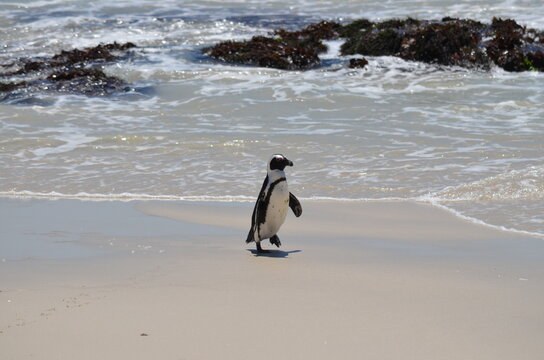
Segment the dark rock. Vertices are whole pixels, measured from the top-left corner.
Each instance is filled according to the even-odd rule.
[[[268,67],[287,70],[308,69],[319,65],[320,61],[316,52],[307,49],[303,47],[295,47],[280,38],[276,39],[262,36],[256,36],[248,41],[225,41],[204,50],[205,54],[215,59],[229,63]]]
[[[339,35],[340,25],[336,23],[323,21],[309,26],[299,31],[292,32],[281,29],[274,32],[274,37],[256,36],[248,41],[226,41],[202,50],[205,54],[215,59],[229,63],[259,66],[288,70],[303,70],[313,68],[320,64],[319,53],[325,52],[327,48],[321,40],[337,39]]]
[[[360,33],[352,39],[348,39],[341,47],[341,53],[344,55],[353,55],[358,54],[372,56],[382,56],[395,55],[399,52],[402,43],[403,37],[398,31],[391,29],[376,30],[371,28]]]
[[[114,52],[123,52],[137,46],[132,43],[128,42],[124,44],[120,44],[115,42],[110,44],[101,44],[97,46],[83,49],[84,50],[75,49],[68,51],[63,51],[59,54],[57,54],[52,57],[51,66],[63,66],[72,65],[89,62],[107,61],[112,61],[117,59],[120,57]]]
[[[349,64],[349,68],[364,68],[368,63],[368,61],[364,58],[359,58],[355,59],[350,59]]]
[[[124,81],[116,77],[107,75],[101,70],[94,68],[79,68],[69,70],[56,72],[47,77],[47,80],[52,82],[56,91],[63,92],[76,93],[94,96],[102,96],[124,91],[128,86]]]
[[[423,22],[420,20],[414,19],[409,17],[405,19],[397,19],[399,18],[394,19],[386,20],[382,22],[378,23],[375,24],[375,27],[380,30],[387,29],[407,29],[407,28],[420,26]]]
[[[422,21],[411,18],[405,19],[392,19],[377,23],[371,22],[366,19],[362,19],[356,20],[344,26],[340,32],[342,36],[346,38],[345,42],[341,47],[341,53],[344,55],[350,55],[359,54],[373,56],[379,56],[396,55],[400,50],[405,32],[409,29],[420,25]]]
[[[444,65],[455,65],[469,68],[489,69],[493,63],[508,71],[543,70],[542,61],[544,50],[544,32],[522,27],[513,20],[505,20],[494,18],[491,24],[485,24],[474,20],[445,17],[438,21],[412,19],[391,19],[380,22],[373,22],[366,19],[360,19],[344,25],[325,21],[310,25],[299,31],[278,30],[273,33],[274,37],[255,37],[249,41],[241,42],[225,42],[203,50],[207,55],[219,60],[232,63],[272,67],[283,69],[309,69],[320,65],[319,54],[326,51],[326,45],[321,41],[340,38],[346,39],[340,49],[342,55],[395,56],[408,60]]]
[[[119,44],[115,42],[111,44],[101,44],[97,46],[83,49],[75,49],[68,51],[63,51],[49,58],[25,59],[20,59],[11,64],[4,66],[19,69],[5,73],[0,73],[0,76],[6,78],[14,76],[21,77],[29,77],[28,81],[0,83],[0,92],[10,92],[17,91],[23,88],[32,92],[45,91],[67,92],[95,96],[101,96],[124,91],[129,87],[124,81],[116,77],[107,75],[101,70],[96,68],[97,64],[102,64],[119,60],[126,56],[128,50],[137,46],[132,43]]]
[[[509,19],[505,20],[498,18],[493,18],[491,28],[494,33],[494,38],[486,44],[487,55],[499,66],[508,71],[522,71],[529,70],[529,67],[524,60],[526,58],[522,51],[523,39],[525,29],[513,20]]]
[[[524,39],[526,41],[529,43],[535,43],[539,45],[544,43],[544,31],[539,31],[535,29],[526,29],[526,35]]]
[[[526,59],[525,60],[528,70],[535,71],[544,71],[544,52],[530,52],[532,53],[527,53]]]
[[[50,58],[36,59],[20,59],[9,66],[15,66],[19,63],[19,69],[8,73],[0,73],[0,76],[8,77],[18,75],[26,75],[35,72],[55,70],[53,68],[68,68],[77,66],[82,67],[87,64],[94,63],[100,63],[116,61],[122,59],[121,55],[126,53],[128,49],[136,47],[133,43],[128,42],[124,44],[114,43],[108,44],[100,44],[96,46],[83,49],[75,49],[68,51],[63,50]]]
[[[481,40],[481,28],[479,23],[469,23],[459,20],[453,20],[444,23],[434,24],[430,24],[407,34],[403,36],[403,45],[401,51],[397,54],[404,59],[444,65],[474,66],[489,67],[489,62],[486,58],[484,53],[478,46]]]
[[[344,26],[340,33],[347,38],[341,49],[342,55],[395,56],[408,60],[445,65],[456,65],[471,68],[489,69],[492,62],[508,71],[542,70],[541,61],[544,50],[544,33],[533,29],[526,29],[512,20],[505,20],[494,18],[491,25],[468,19],[446,17],[439,21],[422,21],[409,18],[405,20],[393,19],[378,23],[373,23],[365,19],[357,20]],[[483,38],[492,38],[485,43]]]
[[[340,38],[341,37],[348,39],[355,38],[360,33],[373,27],[375,24],[367,19],[359,19],[344,25],[339,29]]]
[[[321,40],[331,40],[339,38],[339,31],[341,27],[339,23],[323,21],[318,23],[309,25],[301,30],[292,32],[281,29],[274,32],[274,35],[287,42],[291,46],[297,48],[302,47],[318,54],[327,51],[327,47]]]
[[[0,92],[10,92],[14,90],[25,86],[26,84],[26,82],[22,81],[24,82],[13,83],[15,82],[5,83],[0,82]]]
[[[47,77],[48,80],[57,82],[62,81],[68,81],[76,79],[83,77],[86,77],[95,81],[101,81],[108,80],[110,77],[105,74],[102,70],[90,68],[78,68],[69,70],[56,72],[52,74]]]
[[[420,61],[445,65],[459,65],[467,63],[484,65],[487,63],[478,45],[481,39],[481,24],[476,22],[469,22],[448,18],[444,18],[445,22],[436,23],[424,22],[409,18],[405,20],[394,19],[375,24],[369,27],[363,22],[364,30],[347,39],[341,48],[342,55],[349,55],[357,54],[373,56],[397,56],[409,60]]]
[[[320,40],[331,40],[339,38],[342,27],[339,23],[326,21],[322,21],[315,24],[311,24],[299,31],[294,31],[290,32],[283,29],[273,32],[276,34],[284,37],[285,38],[290,38],[294,40],[303,41],[307,39]]]
[[[128,86],[124,81],[114,76],[107,75],[101,70],[94,68],[81,68],[77,69],[63,70],[54,73],[48,76],[47,80],[51,82],[53,89],[59,92],[63,92],[81,94],[91,96],[103,96],[125,91],[127,90]]]
[[[39,71],[46,67],[46,64],[42,62],[36,61],[29,61],[31,62],[26,62],[22,68],[18,71],[17,72],[18,75],[25,74],[31,72]]]

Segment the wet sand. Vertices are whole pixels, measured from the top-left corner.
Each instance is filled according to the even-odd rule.
[[[264,256],[256,256],[253,245],[244,244],[253,204],[237,203],[141,201],[125,202],[94,202],[74,200],[36,200],[0,199],[0,356],[7,359],[254,359],[332,359],[536,359],[544,353],[541,336],[544,332],[544,240],[498,230],[464,221],[439,208],[411,202],[303,202],[304,214],[298,219],[290,214],[279,235],[284,246]],[[262,247],[272,249],[267,241]]]

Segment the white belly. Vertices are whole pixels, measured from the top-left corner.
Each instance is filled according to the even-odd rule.
[[[276,185],[271,196],[267,210],[265,223],[260,225],[259,238],[262,239],[266,239],[273,236],[277,233],[284,222],[289,208],[289,193],[286,181],[284,181]]]

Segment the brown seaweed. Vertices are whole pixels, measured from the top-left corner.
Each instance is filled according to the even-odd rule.
[[[257,36],[248,41],[226,41],[204,49],[204,53],[213,58],[227,63],[260,66],[291,70],[304,70],[321,66],[319,55],[328,49],[322,41],[341,38],[345,40],[341,47],[341,55],[388,56],[395,56],[408,60],[448,66],[452,65],[478,69],[488,69],[494,64],[508,71],[544,70],[543,62],[544,44],[544,33],[534,29],[528,29],[509,19],[505,20],[493,18],[491,25],[474,20],[446,17],[439,20],[391,19],[380,22],[373,22],[367,19],[359,19],[346,24],[324,21],[310,25],[298,31],[276,30],[269,36]]]
[[[101,44],[93,47],[63,51],[49,58],[28,58],[18,59],[12,63],[2,66],[16,69],[6,72],[0,73],[0,77],[9,78],[15,77],[20,78],[28,78],[22,81],[0,82],[0,92],[7,93],[23,90],[35,91],[55,91],[94,96],[100,96],[126,90],[128,86],[124,81],[114,76],[106,75],[98,66],[123,59],[127,55],[128,50],[137,46],[129,42],[122,44],[114,42],[110,44]]]
[[[282,29],[275,31],[272,37],[256,36],[248,41],[226,41],[202,50],[205,54],[215,59],[228,63],[260,66],[288,70],[304,70],[314,68],[320,65],[319,53],[325,52],[327,48],[322,41],[331,39],[338,38],[341,25],[337,23],[323,21],[309,26],[299,31],[292,32]]]
[[[542,32],[534,29],[527,29],[510,19],[505,20],[493,18],[491,25],[468,19],[459,19],[447,17],[437,21],[421,21],[412,19],[400,20],[395,19],[377,23],[373,23],[365,19],[357,20],[344,26],[343,34],[347,37],[341,48],[342,55],[396,56],[408,60],[444,65],[455,65],[470,68],[489,69],[492,63],[508,71],[544,70],[542,59],[544,51]],[[483,37],[492,39],[487,41]]]
[[[350,59],[349,64],[349,68],[364,68],[367,64],[368,66],[368,60],[367,60],[364,58],[353,58],[355,59]]]

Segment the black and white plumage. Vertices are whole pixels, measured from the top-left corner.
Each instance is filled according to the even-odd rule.
[[[284,222],[289,208],[291,208],[297,218],[302,214],[302,208],[300,203],[296,197],[289,192],[284,170],[286,166],[293,166],[292,162],[280,154],[273,155],[268,164],[267,174],[258,197],[253,211],[251,227],[245,243],[256,242],[257,252],[264,252],[261,246],[260,242],[265,239],[269,238],[271,243],[279,247],[281,243],[277,233]]]

